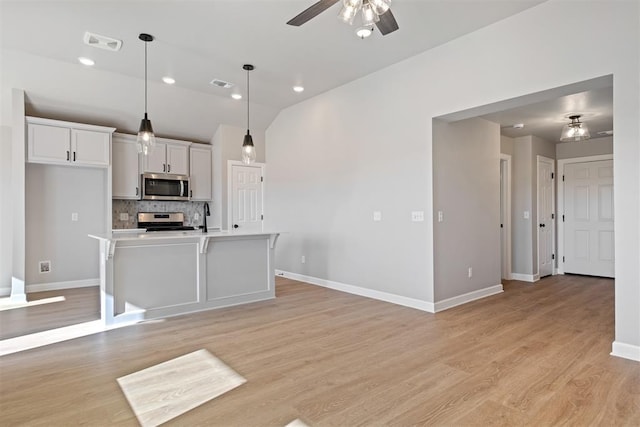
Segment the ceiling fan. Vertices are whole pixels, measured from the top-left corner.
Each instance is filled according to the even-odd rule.
[[[348,24],[352,25],[356,15],[361,11],[362,19],[362,26],[373,28],[374,23],[377,27],[383,36],[400,29],[389,7],[391,0],[320,0],[287,22],[288,25],[299,26],[305,23],[340,1],[342,1],[343,6],[338,16],[339,19]]]

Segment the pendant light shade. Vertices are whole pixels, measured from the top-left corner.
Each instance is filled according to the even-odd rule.
[[[155,146],[156,141],[151,122],[148,117],[147,110],[147,44],[155,39],[152,35],[141,33],[138,38],[145,43],[145,111],[143,119],[141,121],[136,141],[138,152],[144,155],[148,155]]]
[[[581,115],[573,115],[568,118],[572,121],[564,126],[561,134],[560,141],[565,142],[573,142],[582,141],[590,139],[590,133],[586,124],[579,121]]]
[[[249,73],[254,69],[254,65],[246,64],[242,68],[247,71],[247,133],[244,137],[242,148],[242,162],[246,164],[250,164],[256,161],[256,155],[255,148],[249,128],[249,86]]]

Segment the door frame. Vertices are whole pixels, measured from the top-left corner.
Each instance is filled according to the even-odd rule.
[[[263,217],[264,219],[265,206],[264,202],[266,177],[265,172],[266,168],[266,164],[264,163],[255,162],[248,165],[241,161],[233,160],[228,160],[227,163],[227,230],[233,230],[233,195],[233,166],[258,167],[260,168],[261,176],[264,178],[261,182],[261,198]]]
[[[557,160],[558,166],[558,176],[564,177],[564,171],[565,165],[575,163],[582,163],[609,160],[613,160],[613,154],[607,154],[603,155],[600,155],[565,159]],[[564,257],[564,221],[558,221],[557,224],[558,233],[557,244],[558,249],[557,264],[557,274],[564,274],[564,263],[559,261]],[[564,179],[562,181],[558,181],[558,207],[557,211],[559,215],[563,215],[565,206]],[[614,165],[614,178],[615,176],[615,163]]]
[[[553,178],[551,199],[552,223],[551,231],[552,253],[555,254],[557,245],[555,228],[557,223],[556,219],[557,215],[555,198],[556,200],[556,160],[545,156],[537,155],[536,158],[536,220],[535,224],[540,224],[540,163],[542,162],[551,163]],[[536,234],[537,262],[537,277],[540,278],[540,227],[536,225]],[[557,257],[552,264],[552,275],[557,274]]]
[[[512,280],[512,248],[511,225],[512,207],[511,202],[512,180],[512,155],[500,153],[500,169],[504,161],[504,168],[502,176],[501,197],[501,213],[503,217],[503,233],[505,244],[501,241],[501,269],[501,276],[506,280]],[[504,258],[504,266],[502,263]]]

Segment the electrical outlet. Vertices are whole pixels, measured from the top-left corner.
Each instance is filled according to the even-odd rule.
[[[306,263],[306,258],[303,254],[301,257],[301,263],[304,264]]]
[[[375,221],[377,222],[382,220],[382,215],[381,211],[374,211],[373,214],[373,221]]]
[[[438,222],[443,222],[443,211],[438,211]]]
[[[47,260],[48,261],[40,261],[39,264],[39,273],[43,274],[44,273],[49,273],[51,270],[51,261]]]
[[[469,267],[468,270],[468,277],[471,278],[472,278],[473,273],[472,271],[472,267]]]
[[[78,214],[77,212],[73,212],[71,215],[71,220],[74,221],[78,221]]]
[[[119,215],[120,221],[127,221],[129,220],[129,216],[128,213],[124,212],[126,213],[120,213]]]
[[[411,220],[414,222],[423,222],[424,220],[424,211],[413,211],[411,214]]]
[[[197,212],[195,212],[194,215],[194,221],[198,221],[200,217],[200,214]]]
[[[529,219],[530,216],[529,211],[524,211],[523,216],[524,219]]]

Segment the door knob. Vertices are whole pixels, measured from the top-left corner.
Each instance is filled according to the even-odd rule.
[[[236,229],[239,228],[238,224],[234,224],[233,227],[234,228]]]

